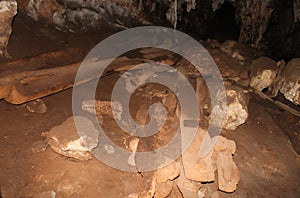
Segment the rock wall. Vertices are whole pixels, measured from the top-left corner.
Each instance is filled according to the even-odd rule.
[[[192,0],[132,0],[128,1],[118,0],[30,0],[28,6],[28,15],[36,20],[43,19],[54,24],[58,28],[65,31],[93,31],[105,27],[105,25],[113,25],[120,28],[125,28],[148,24],[152,24],[169,26],[194,35],[199,38],[208,38],[211,36],[210,27],[218,23],[215,18],[216,12],[227,2],[233,6],[235,13],[235,21],[240,27],[239,41],[263,51],[268,56],[276,59],[280,59],[284,58],[289,59],[300,55],[300,0],[289,1],[283,0]]]
[[[0,3],[0,56],[3,56],[8,57],[9,55],[7,52],[7,47],[10,36],[12,31],[11,24],[13,19],[17,12],[17,2],[14,0],[1,0]]]

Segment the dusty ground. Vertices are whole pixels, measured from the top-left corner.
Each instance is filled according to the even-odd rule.
[[[31,149],[35,142],[42,139],[42,132],[48,131],[54,126],[60,124],[72,115],[72,90],[70,89],[44,98],[43,99],[48,109],[45,114],[29,113],[24,105],[17,106],[8,104],[4,100],[0,101],[0,168],[0,186],[2,197],[49,197],[51,191],[56,192],[57,197],[124,197],[134,192],[139,192],[147,181],[147,177],[143,177],[139,174],[123,172],[113,169],[94,159],[87,162],[75,161],[54,153],[49,147],[45,152],[33,153]],[[235,131],[228,132],[224,131],[223,135],[237,142],[237,153],[234,158],[241,174],[241,179],[237,191],[231,194],[219,192],[219,197],[300,197],[300,158],[293,149],[287,134],[299,137],[300,127],[300,119],[283,111],[252,94],[249,106],[250,115],[246,123]],[[58,50],[70,46],[80,47],[87,50],[102,39],[111,34],[113,30],[107,30],[102,33],[83,35],[68,35],[32,22],[25,17],[19,16],[14,23],[14,31],[9,48],[9,52],[14,58],[35,55],[48,51]],[[106,86],[97,93],[100,97],[108,97],[110,88],[114,85],[111,79],[117,76],[109,76],[102,79]],[[144,101],[137,101],[136,105],[140,104]],[[170,197],[177,197],[173,193]]]

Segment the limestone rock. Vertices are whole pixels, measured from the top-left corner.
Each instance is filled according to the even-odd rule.
[[[53,15],[56,11],[65,9],[57,3],[56,0],[31,0],[28,2],[27,9],[27,15],[33,19],[33,20],[37,21],[41,19],[45,21],[52,21]]]
[[[226,87],[227,104],[219,105],[214,106],[212,109],[212,124],[218,127],[223,128],[229,130],[234,130],[239,126],[243,124],[247,120],[248,116],[248,108],[247,106],[249,101],[249,97],[246,91],[239,87],[234,85],[231,85]]]
[[[12,31],[11,24],[14,17],[17,13],[17,2],[14,0],[2,0],[4,1],[0,1],[0,56],[9,57],[9,55],[7,52],[7,47],[10,37]]]
[[[84,131],[79,131],[83,129],[77,130],[74,121],[75,117],[70,117],[64,122],[60,125],[54,127],[48,132],[43,134],[44,137],[47,137],[48,143],[53,150],[57,153],[65,156],[81,160],[87,160],[92,158],[90,151],[98,145],[98,131],[94,127],[92,122],[86,118],[82,117],[76,117],[76,121],[79,122],[81,126],[84,126]]]
[[[171,193],[173,188],[173,184],[174,182],[169,180],[167,181],[162,183],[156,184],[156,190],[154,196],[154,198],[164,198],[168,197]]]
[[[232,156],[236,151],[236,147],[235,142],[231,140],[227,140],[227,139],[221,136],[216,137],[218,138],[216,145],[215,143],[214,152],[214,157],[216,161],[217,170],[218,176],[218,181],[219,189],[226,192],[232,192],[236,190],[237,186],[238,183],[240,179],[240,175],[237,167],[235,163],[232,158]]]
[[[177,185],[179,189],[183,195],[183,197],[196,198],[198,198],[198,191],[202,185],[200,182],[198,182],[191,180],[187,179],[185,175],[183,170],[181,170],[181,173],[179,177],[176,181]]]
[[[274,82],[276,78],[278,71],[277,63],[273,60],[267,57],[261,57],[254,60],[251,65],[251,72],[250,76],[251,78],[250,82],[250,86],[259,91],[261,91],[266,88],[270,87]]]
[[[256,54],[257,53],[256,50],[251,47],[245,45],[236,41],[230,40],[225,40],[220,46],[220,50],[226,54],[239,61],[240,64],[243,65],[247,62],[249,62]]]
[[[38,99],[36,99],[36,100],[28,102],[29,103],[25,103],[27,104],[25,105],[28,111],[34,113],[38,113],[42,114],[47,112],[47,107],[43,101],[44,100]]]
[[[111,101],[92,100],[86,100],[82,102],[82,107],[81,105],[82,110],[83,110],[92,114],[97,115],[98,118],[101,125],[103,122],[103,118],[107,116],[108,117],[113,117],[112,110],[115,112],[115,118],[113,119],[120,120],[121,120],[121,118],[123,110],[122,104],[116,101],[111,102]]]
[[[203,158],[200,158],[199,155],[200,151],[200,147],[204,138],[206,131],[200,128],[199,128],[192,142],[186,151],[182,154],[182,158],[184,170],[185,177],[190,180],[192,180],[200,182],[209,182],[214,181],[215,177],[214,173],[215,169],[213,165],[212,155],[212,151]]]
[[[283,69],[282,74],[281,74],[283,79],[284,79],[282,87],[281,86],[280,92],[284,95],[286,99],[290,100],[292,102],[297,105],[300,105],[300,58],[294,58],[296,59],[292,59]]]
[[[180,175],[180,171],[181,165],[179,161],[175,161],[170,164],[164,167],[157,170],[155,174],[156,178],[156,182],[159,183],[163,183],[168,181],[168,180],[172,181],[173,180]]]

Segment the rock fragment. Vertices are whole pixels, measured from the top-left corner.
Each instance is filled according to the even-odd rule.
[[[229,130],[234,130],[239,126],[243,124],[247,120],[248,116],[248,107],[249,97],[246,91],[239,87],[234,85],[231,85],[226,87],[227,104],[219,105],[214,106],[212,109],[212,114],[213,118],[212,120],[212,124],[218,127],[223,128]]]
[[[26,105],[26,107],[29,112],[42,114],[47,112],[47,107],[43,101],[44,100],[38,99],[36,99],[36,100],[28,102],[29,103],[26,103],[25,107]]]
[[[214,157],[215,157],[218,176],[218,183],[219,189],[225,192],[232,192],[236,190],[237,186],[238,183],[240,179],[240,175],[237,167],[235,163],[232,158],[232,156],[236,151],[236,147],[235,142],[231,140],[227,140],[227,139],[221,136],[216,137],[218,138],[216,145],[215,143],[214,152]]]
[[[89,119],[82,117],[79,116],[75,117],[70,117],[64,122],[60,125],[54,127],[48,132],[42,135],[48,139],[48,143],[53,150],[57,153],[62,155],[80,160],[88,160],[92,158],[91,152],[93,148],[95,148],[98,144],[98,131],[94,127],[93,123]],[[74,119],[78,122],[80,122],[80,126],[84,126],[84,129],[77,130]]]
[[[11,24],[14,17],[17,13],[17,2],[14,0],[2,0],[4,1],[0,1],[0,58],[1,56],[6,57],[10,57],[7,51],[7,47],[12,31]]]
[[[250,78],[251,76],[250,85],[250,86],[256,90],[261,91],[262,91],[266,88],[270,87],[274,82],[276,78],[278,71],[277,63],[273,60],[267,57],[262,56],[256,59],[252,62],[251,67]]]

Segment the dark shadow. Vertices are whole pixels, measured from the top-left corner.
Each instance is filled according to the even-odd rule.
[[[238,40],[240,31],[240,25],[236,22],[235,13],[235,9],[232,4],[231,4],[227,1],[226,0],[219,9],[215,11],[215,14],[210,24],[209,25],[207,38],[215,39],[220,41],[231,40]]]

